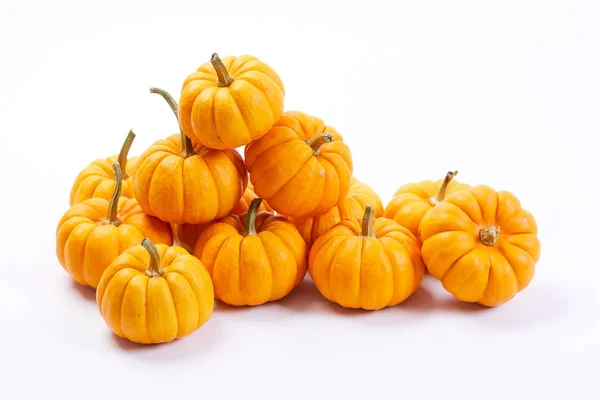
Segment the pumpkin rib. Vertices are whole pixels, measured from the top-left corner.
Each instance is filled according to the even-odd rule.
[[[308,155],[306,159],[302,164],[300,168],[298,168],[294,174],[292,176],[285,180],[285,182],[278,187],[274,192],[273,196],[277,194],[280,191],[287,185],[296,177],[297,177],[305,166],[311,161],[313,157],[312,155]]]
[[[151,173],[146,172],[145,176],[151,176],[150,181],[145,188],[147,193],[143,196],[136,196],[136,198],[140,198],[147,197],[146,201],[144,201],[152,215],[156,215],[155,211],[152,207],[150,203],[149,193],[153,184],[153,181],[156,175],[156,171],[161,163],[162,163],[163,159],[169,156],[169,153],[165,152],[158,152],[153,153],[143,159],[140,167],[139,171],[143,171],[144,164],[150,161],[156,163],[152,167]],[[140,201],[137,202],[141,205]],[[151,157],[155,155],[155,157]]]
[[[338,298],[337,299],[337,294],[333,291],[331,287],[331,283],[335,281],[332,278],[332,273],[333,269],[332,266],[337,258],[338,257],[338,253],[340,253],[342,247],[345,249],[350,238],[351,237],[346,237],[342,240],[340,244],[336,250],[333,254],[328,265],[329,265],[329,274],[330,292],[335,302],[339,304],[340,302]]]
[[[227,100],[222,102],[229,104],[228,110],[231,114],[230,119],[234,120],[238,119],[244,123],[238,125],[238,128],[235,132],[236,136],[243,137],[244,142],[249,142],[253,140],[250,130],[251,126],[250,122],[252,118],[248,114],[248,113],[252,114],[252,109],[246,108],[244,103],[242,108],[238,102],[243,103],[243,98],[237,97],[235,96],[240,94],[241,90],[227,90],[223,91],[227,94]],[[245,81],[238,81],[238,86]],[[231,128],[226,130],[231,131]]]
[[[135,274],[132,275],[124,286],[123,293],[123,295],[121,299],[119,321],[119,329],[123,335],[126,339],[131,340],[128,336],[123,330],[123,312],[122,312],[126,298],[125,294],[126,294],[128,286],[133,279],[134,277],[138,275],[138,273],[135,269]]]
[[[243,78],[239,77],[235,79],[239,79],[251,86],[256,92],[260,93],[260,95],[266,103],[268,107],[270,114],[270,120],[276,120],[275,116],[277,112],[273,110],[274,103],[270,102],[265,91],[260,88],[252,80],[248,80],[248,78]],[[247,71],[247,73],[261,73],[266,80],[272,80],[267,74],[262,73],[258,71]],[[273,84],[273,86],[278,89],[277,85],[273,82],[268,82]],[[244,122],[247,124],[246,118],[244,118]]]
[[[460,260],[476,249],[472,248],[471,248],[464,254],[459,257],[454,261],[453,261],[448,269],[447,269],[439,280],[440,280],[442,283],[448,274],[459,260]]]
[[[212,170],[214,166],[210,164],[207,160],[203,159],[204,162],[211,178],[212,186],[216,189],[220,186],[216,183],[220,180],[218,180],[218,172],[215,177],[215,171]],[[223,211],[222,208],[222,198],[220,190],[215,190],[216,192],[217,203],[217,207],[216,211],[215,218],[222,216]],[[240,196],[243,197],[243,190]],[[235,203],[234,206],[235,208]]]
[[[85,232],[85,241],[83,242],[83,246],[80,246],[84,249],[87,244],[90,234],[95,230],[96,226],[90,221],[89,224],[92,226],[85,231],[82,228],[81,230]],[[71,268],[70,274],[73,275],[78,275],[81,279],[81,283],[87,284],[87,280],[83,271],[84,270],[78,271],[77,270],[77,274],[72,273],[76,270]],[[65,243],[65,249],[69,249],[69,242],[71,239],[71,235],[76,231],[77,227],[85,225],[83,224],[78,225],[72,229]],[[83,265],[84,260],[85,256],[85,251],[81,251],[79,254],[79,259],[77,265]]]

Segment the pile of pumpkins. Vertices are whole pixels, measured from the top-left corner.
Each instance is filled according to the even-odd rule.
[[[163,97],[176,116],[180,132],[155,142],[138,157],[127,156],[136,134],[128,134],[119,154],[92,162],[77,175],[70,194],[70,207],[59,221],[56,231],[56,254],[61,265],[76,282],[96,289],[97,306],[102,317],[116,335],[140,344],[162,343],[186,336],[206,324],[213,312],[215,299],[233,306],[255,306],[284,298],[303,280],[308,271],[318,291],[328,300],[347,308],[377,310],[402,303],[420,287],[426,268],[456,299],[491,307],[505,303],[530,284],[540,252],[536,221],[513,194],[483,185],[473,186],[455,181],[456,172],[448,172],[445,178],[401,185],[386,208],[372,188],[353,177],[352,153],[339,132],[319,118],[296,111],[284,111],[285,88],[278,74],[267,64],[250,55],[222,57],[215,54],[184,80],[178,104],[168,92],[153,87],[150,91]],[[243,147],[244,157],[235,149]]]

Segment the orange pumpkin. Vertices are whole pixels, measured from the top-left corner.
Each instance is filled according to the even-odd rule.
[[[132,157],[128,159],[128,153],[135,137],[134,131],[130,131],[125,140],[118,155],[114,155],[104,159],[97,159],[91,163],[77,175],[70,192],[70,206],[88,199],[96,197],[109,200],[114,192],[115,184],[114,175],[112,164],[118,162],[123,173],[123,182],[121,192],[121,196],[129,198],[134,198],[131,176],[135,168],[138,157]]]
[[[139,158],[133,179],[135,196],[144,211],[165,221],[179,224],[183,223],[196,224],[205,223],[229,214],[241,198],[247,186],[248,176],[243,160],[238,152],[232,149],[222,150],[210,149],[199,144],[193,145],[189,138],[181,133],[153,143]],[[160,94],[168,102],[175,113],[177,109],[176,101],[164,90],[152,88],[150,92]]]
[[[365,212],[361,222],[355,219],[347,219],[334,226],[316,240],[310,251],[309,260],[309,272],[318,290],[325,298],[346,308],[374,310],[396,305],[404,301],[419,288],[424,274],[424,269],[417,240],[411,232],[394,221],[386,218],[374,218],[375,207],[369,205],[365,208]]]
[[[534,218],[531,213],[523,209],[519,201],[512,193],[505,191],[497,192],[489,186],[479,185],[463,191],[453,193],[426,214],[421,222],[422,250],[423,259],[431,275],[440,280],[445,288],[458,299],[467,302],[476,302],[486,306],[495,306],[505,303],[528,286],[533,277],[536,264],[540,256],[541,244],[537,236],[538,229]]]
[[[70,274],[72,278],[81,284],[96,288],[103,272],[114,258],[128,248],[138,244],[147,236],[156,243],[172,244],[172,233],[168,224],[144,213],[135,199],[130,199],[120,196],[122,181],[121,171],[118,163],[113,163],[116,185],[110,201],[102,198],[90,198],[74,205],[63,215],[58,224],[56,231],[56,253],[61,266]]]
[[[348,193],[353,169],[351,153],[341,136],[334,128],[325,125],[321,119],[299,112],[287,111],[272,129],[260,139],[249,144],[245,149],[245,161],[257,195],[267,201],[272,208],[280,214],[297,218],[318,216],[327,212],[343,200]]]
[[[180,119],[183,130],[190,138],[210,148],[219,149],[235,148],[243,146],[263,136],[281,117],[283,110],[285,90],[282,81],[271,67],[252,56],[246,55],[235,57],[230,56],[220,59],[215,52],[210,61],[203,64],[197,70],[187,77],[182,86],[179,110]]]
[[[103,274],[96,293],[96,299],[99,310],[106,323],[117,336],[142,344],[151,344],[169,342],[188,335],[198,329],[208,321],[214,309],[214,291],[210,276],[200,261],[180,247],[170,247],[164,244],[153,245],[146,237],[140,245],[131,247],[113,261]]]
[[[443,201],[446,196],[457,191],[466,189],[470,187],[468,184],[460,183],[453,179],[459,171],[449,171],[443,180],[432,181],[426,180],[416,183],[411,183],[401,186],[395,193],[391,201],[386,207],[384,211],[384,217],[394,220],[401,225],[407,227],[420,241],[419,230],[419,225],[424,215],[433,207]]]
[[[345,198],[336,206],[325,214],[315,217],[297,218],[289,217],[289,220],[296,226],[310,248],[315,241],[332,227],[344,219],[360,219],[364,213],[365,207],[370,204],[374,206],[374,214],[377,219],[383,215],[383,206],[380,198],[375,191],[366,184],[359,182],[357,178],[352,177],[349,191]]]
[[[212,221],[200,224],[171,224],[174,238],[174,242],[181,246],[191,253],[193,250],[201,234],[210,225]],[[247,212],[250,202],[257,197],[250,182],[248,182],[248,186],[243,196],[231,213],[239,215]],[[259,207],[259,211],[273,211],[264,200]]]
[[[284,218],[265,211],[257,213],[262,200],[258,198],[252,201],[247,213],[240,215],[231,215],[212,225],[203,232],[196,245],[193,254],[201,260],[212,276],[216,297],[226,303],[235,306],[254,306],[281,299],[290,293],[302,280],[306,274],[307,250],[305,243],[295,226]]]

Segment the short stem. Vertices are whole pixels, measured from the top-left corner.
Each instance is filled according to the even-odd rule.
[[[251,202],[247,211],[244,224],[243,236],[256,235],[257,233],[255,223],[256,215],[261,204],[262,200],[261,198],[254,198]]]
[[[448,171],[445,178],[437,193],[436,197],[433,199],[436,204],[441,202],[445,199],[447,187],[453,178],[457,175],[458,171]]]
[[[226,87],[230,85],[234,80],[229,74],[221,59],[219,57],[217,53],[213,53],[210,60],[215,70],[218,77],[218,83],[217,83],[219,87]]]
[[[114,177],[115,179],[115,187],[110,200],[108,210],[108,215],[103,224],[110,224],[118,226],[123,222],[117,217],[117,210],[122,188],[122,172],[119,163],[113,163],[112,167],[115,173]]]
[[[166,91],[162,89],[158,88],[150,88],[150,92],[158,94],[162,96],[166,100],[173,112],[177,120],[180,131],[182,145],[182,149],[181,156],[185,158],[189,157],[195,154],[191,140],[185,135],[183,131],[179,122],[178,113],[178,104],[170,94]]]
[[[362,228],[360,236],[364,238],[369,237],[376,237],[373,231],[374,213],[374,207],[370,205],[367,205],[363,216],[362,223]]]
[[[480,229],[479,234],[480,241],[487,246],[494,246],[497,242],[500,236],[500,227],[496,226],[492,226]]]
[[[128,177],[126,170],[128,154],[132,144],[136,136],[132,129],[130,130],[121,148],[120,152],[118,156],[118,162],[122,171],[123,179],[127,179]]]
[[[144,238],[141,244],[148,252],[150,256],[150,262],[149,266],[145,272],[148,277],[153,277],[162,276],[164,272],[160,265],[160,259],[158,251],[151,241],[147,238]]]
[[[332,142],[333,138],[331,134],[327,132],[324,132],[316,137],[307,141],[307,145],[310,146],[313,151],[313,155],[318,155],[320,151],[320,148],[323,144]]]

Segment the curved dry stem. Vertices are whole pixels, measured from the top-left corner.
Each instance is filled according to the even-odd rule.
[[[256,235],[257,233],[255,223],[256,215],[261,204],[262,200],[261,198],[254,198],[251,202],[247,211],[244,224],[243,236]]]
[[[145,273],[149,277],[153,277],[162,276],[164,272],[160,265],[160,259],[158,251],[151,241],[147,238],[144,238],[141,244],[148,252],[150,256],[150,263]]]
[[[186,158],[195,154],[192,142],[184,133],[178,118],[178,105],[174,98],[169,94],[166,90],[158,88],[150,88],[150,92],[161,95],[169,105],[171,109],[177,120],[180,131],[182,146],[182,150],[180,154],[182,157]]]
[[[122,173],[121,168],[119,163],[113,163],[112,166],[115,173],[115,187],[112,194],[109,204],[107,217],[104,221],[104,225],[110,224],[118,226],[123,222],[118,218],[117,210],[122,188]]]

